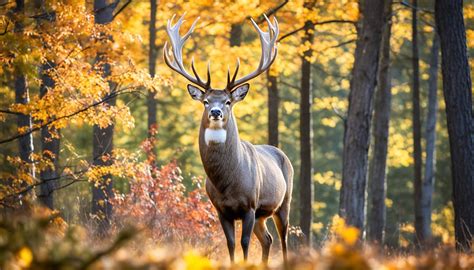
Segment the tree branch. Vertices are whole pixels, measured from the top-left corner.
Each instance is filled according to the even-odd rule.
[[[345,41],[333,46],[330,46],[328,49],[336,48],[341,47],[343,46],[357,41],[357,39],[352,39]]]
[[[434,11],[429,9],[425,8],[416,7],[409,3],[404,1],[399,1],[401,2],[394,2],[394,4],[401,4],[401,5],[409,8],[414,9],[421,12],[432,14],[434,15]]]
[[[290,0],[286,0],[284,1],[275,7],[268,10],[259,16],[255,21],[258,24],[260,24],[264,22],[265,20],[264,14],[268,17],[272,16],[273,15],[280,9],[284,7],[289,1]],[[250,16],[247,16],[247,19],[250,19]]]
[[[125,92],[125,90],[120,91],[122,92],[114,92],[109,95],[101,100],[93,103],[75,112],[56,118],[52,119],[41,125],[30,129],[23,133],[18,134],[13,136],[6,139],[0,140],[0,144],[2,144],[10,142],[28,135],[34,132],[38,131],[42,128],[47,126],[60,120],[69,118],[75,116],[103,103],[122,94],[131,93],[139,91],[140,90]]]
[[[0,113],[8,114],[19,115],[24,115],[23,113],[12,111],[8,109],[0,109]]]
[[[116,16],[120,14],[132,1],[133,0],[127,0],[127,2],[113,15],[112,20],[114,20]]]
[[[346,20],[329,20],[325,21],[322,21],[313,23],[314,26],[324,25],[328,24],[337,23],[351,24],[355,27],[357,23],[356,21]],[[279,42],[303,30],[304,30],[304,26],[302,26],[282,36],[278,39],[278,43]]]

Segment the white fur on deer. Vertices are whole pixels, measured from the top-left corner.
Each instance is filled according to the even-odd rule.
[[[205,131],[205,139],[206,145],[209,145],[211,143],[225,143],[227,135],[227,131],[224,129],[216,129],[206,128]]]

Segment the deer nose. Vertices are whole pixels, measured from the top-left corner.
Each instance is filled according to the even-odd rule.
[[[210,110],[210,115],[215,118],[218,118],[222,116],[222,111],[220,109],[214,108]]]

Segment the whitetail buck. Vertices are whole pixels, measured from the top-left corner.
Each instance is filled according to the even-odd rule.
[[[266,219],[272,216],[280,236],[285,262],[287,257],[287,236],[293,176],[293,168],[288,158],[282,151],[275,147],[267,145],[253,145],[248,142],[240,140],[236,121],[232,110],[234,105],[245,98],[249,89],[248,81],[256,77],[270,67],[277,55],[276,41],[279,33],[278,23],[274,18],[273,25],[266,16],[269,32],[263,32],[253,20],[251,20],[260,37],[262,52],[259,65],[255,71],[237,80],[236,79],[239,67],[239,60],[232,78],[228,70],[227,85],[222,91],[211,87],[210,71],[208,66],[206,82],[202,81],[196,72],[193,60],[191,66],[194,76],[187,72],[183,64],[182,47],[194,29],[197,19],[192,25],[190,29],[184,36],[180,36],[179,31],[183,21],[184,14],[176,24],[172,25],[173,18],[168,21],[167,30],[171,43],[171,50],[165,43],[164,52],[165,60],[168,66],[191,82],[187,87],[192,98],[203,103],[204,109],[199,132],[199,146],[201,158],[207,176],[206,183],[206,191],[212,203],[216,208],[226,238],[231,261],[234,262],[235,236],[235,220],[242,220],[242,235],[241,242],[245,261],[248,256],[248,249],[252,230],[262,245],[262,261],[267,262],[272,241],[272,237],[266,226]]]

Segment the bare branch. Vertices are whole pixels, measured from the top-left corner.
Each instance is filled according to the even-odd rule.
[[[414,9],[421,12],[432,14],[434,15],[434,11],[430,9],[424,8],[416,7],[409,3],[404,1],[399,1],[401,2],[394,2],[394,4],[401,4],[401,5],[409,8]]]
[[[345,123],[347,119],[347,116],[343,115],[337,108],[336,109],[333,103],[331,103],[331,106],[335,114]]]
[[[346,41],[345,41],[333,46],[330,46],[329,49],[341,47],[346,45],[357,41],[357,39],[351,39]]]
[[[290,1],[286,0],[284,1],[275,7],[268,10],[259,16],[255,21],[258,24],[260,24],[266,21],[265,18],[264,14],[268,17],[272,16],[273,15],[279,10],[285,6],[285,5]],[[249,19],[252,17],[248,16],[247,15],[247,19]]]
[[[300,91],[300,87],[293,85],[284,81],[280,80],[280,82],[281,84],[297,90]]]
[[[121,13],[132,1],[133,0],[127,0],[127,2],[113,15],[112,20],[116,18],[115,17]]]
[[[0,113],[8,114],[19,115],[24,115],[23,113],[12,111],[8,109],[0,109]]]
[[[354,25],[355,28],[357,23],[356,21],[346,20],[328,20],[326,21],[314,22],[313,25],[316,26],[330,24],[337,23],[350,24]],[[304,30],[304,26],[302,26],[290,32],[285,34],[279,38],[279,42],[303,30]]]

